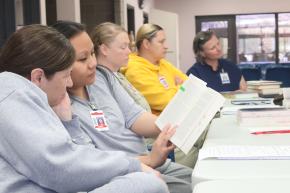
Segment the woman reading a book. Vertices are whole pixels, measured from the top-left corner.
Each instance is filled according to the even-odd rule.
[[[223,54],[220,43],[217,37],[213,31],[203,31],[198,33],[194,39],[193,44],[193,49],[196,56],[197,62],[187,71],[187,75],[192,74],[206,82],[207,82],[207,86],[219,92],[234,91],[239,90],[246,91],[247,87],[246,82],[237,66],[231,62],[222,58]]]
[[[192,170],[188,168],[175,163],[170,162],[167,158],[168,153],[174,149],[174,145],[169,142],[170,137],[175,133],[175,128],[164,127],[161,132],[155,125],[156,116],[146,111],[136,103],[128,94],[120,84],[115,76],[116,66],[126,61],[130,52],[128,35],[126,31],[118,25],[111,23],[104,23],[97,26],[92,33],[93,41],[95,45],[94,50],[98,63],[96,76],[92,77],[92,75],[83,69],[90,68],[89,62],[81,65],[73,65],[72,74],[72,78],[74,85],[69,91],[72,103],[73,112],[79,116],[82,127],[89,135],[98,148],[105,150],[119,150],[124,152],[129,156],[137,157],[145,164],[159,171],[167,184],[170,192],[183,192],[188,193],[192,192],[191,187],[191,174]],[[61,22],[63,23],[53,26],[68,37],[71,41],[74,47],[73,41],[77,41],[78,35],[72,38],[65,32],[79,25],[79,24]],[[151,152],[148,153],[143,137],[157,137]],[[92,119],[101,117],[107,124],[107,129],[101,129],[94,127]]]

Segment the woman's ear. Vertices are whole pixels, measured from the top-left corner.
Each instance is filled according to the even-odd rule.
[[[205,55],[203,51],[199,51],[199,55],[203,57],[204,59],[205,57]]]
[[[38,86],[39,87],[41,87],[41,83],[43,78],[44,78],[45,75],[43,69],[39,68],[35,68],[37,69],[33,69],[31,72],[31,82],[32,82]]]
[[[108,54],[108,49],[109,49],[105,44],[101,44],[99,47],[99,50],[101,54],[107,56]]]
[[[149,50],[150,45],[150,41],[146,39],[144,39],[143,41],[142,39],[141,46],[142,47],[147,50],[148,48]]]

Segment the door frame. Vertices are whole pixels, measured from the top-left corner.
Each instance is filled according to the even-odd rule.
[[[211,16],[197,16],[195,17],[196,21],[196,32],[197,34],[200,30],[201,32],[201,26],[202,22],[219,21],[227,21],[228,23],[228,59],[237,64],[237,53],[236,26],[235,15],[215,15]]]

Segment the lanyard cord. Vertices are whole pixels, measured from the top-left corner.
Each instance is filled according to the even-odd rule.
[[[96,111],[98,110],[95,104],[94,104],[90,102],[88,102],[89,107],[93,110]]]

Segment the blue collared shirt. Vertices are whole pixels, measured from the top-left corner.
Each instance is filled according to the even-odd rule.
[[[212,71],[212,67],[205,63],[196,62],[187,72],[186,75],[192,74],[206,82],[207,82],[207,86],[219,92],[232,91],[238,90],[239,89],[240,81],[242,76],[241,72],[237,66],[231,62],[227,60],[223,59],[219,59],[218,62],[219,62],[217,71]],[[230,83],[223,84],[220,75],[222,73],[227,73],[230,81]]]

